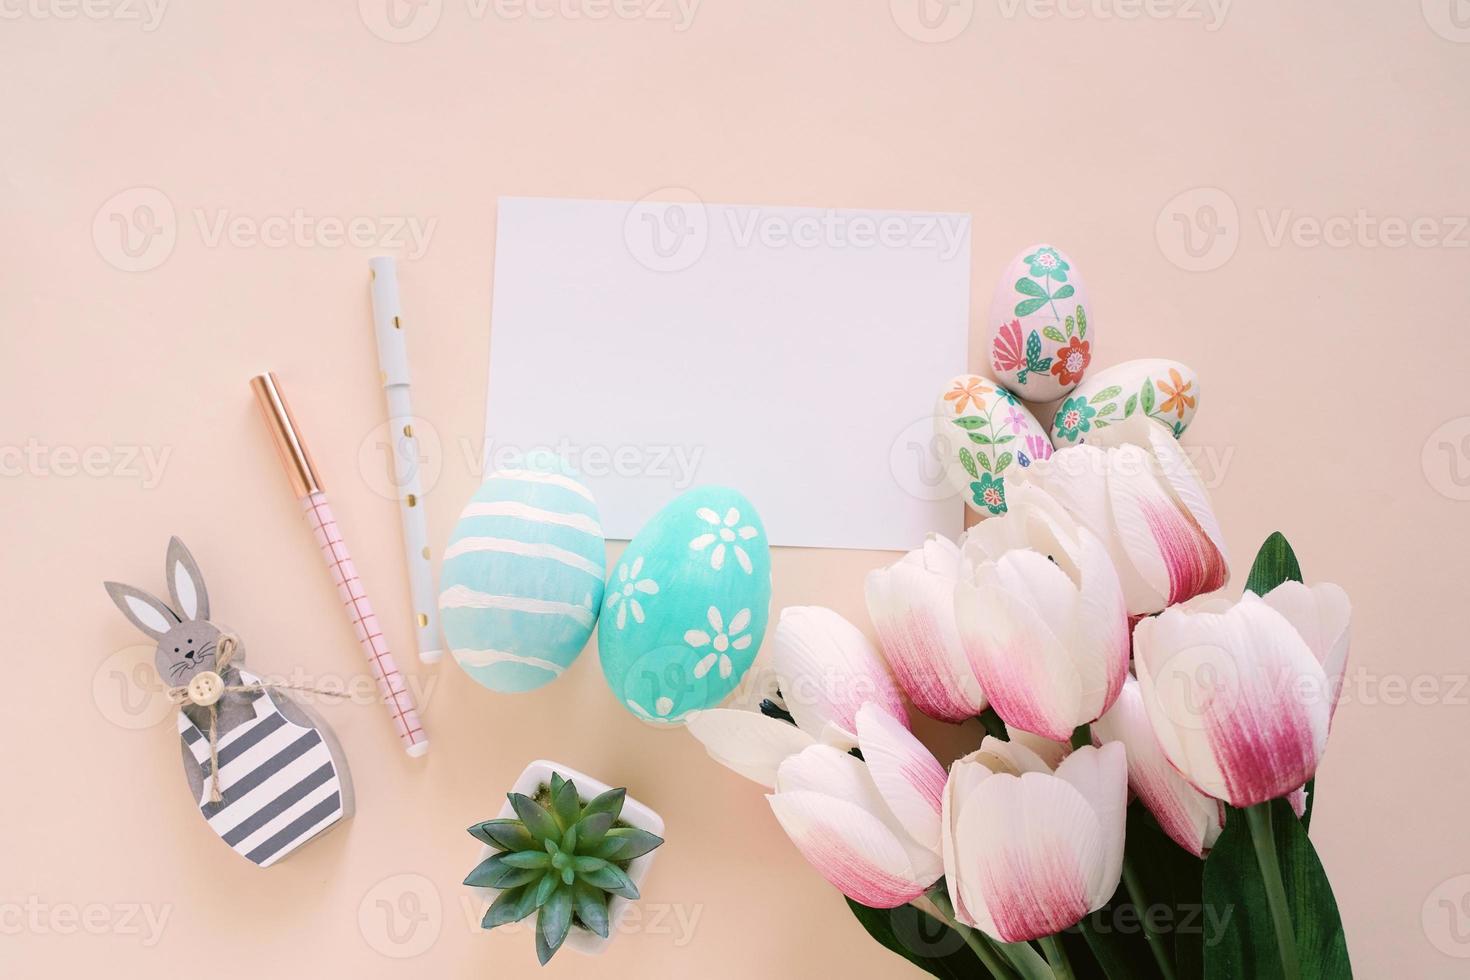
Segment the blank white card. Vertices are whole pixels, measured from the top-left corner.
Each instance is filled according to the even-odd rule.
[[[930,440],[931,413],[946,380],[967,368],[970,226],[968,215],[709,205],[687,197],[683,201],[625,202],[506,198],[499,201],[486,429],[486,466],[513,466],[529,451],[551,448],[580,472],[596,496],[608,538],[628,539],[671,499],[694,485],[720,484],[736,488],[755,503],[774,545],[908,550],[933,531],[955,536],[962,530],[963,507],[937,471]]]

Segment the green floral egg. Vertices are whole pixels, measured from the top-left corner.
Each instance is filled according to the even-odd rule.
[[[607,682],[620,703],[640,718],[656,724],[682,724],[691,712],[717,705],[736,687],[758,652],[766,630],[771,597],[770,552],[765,529],[753,505],[741,494],[729,488],[704,487],[690,490],[664,507],[633,539],[614,566],[605,589],[598,629],[599,656]]]

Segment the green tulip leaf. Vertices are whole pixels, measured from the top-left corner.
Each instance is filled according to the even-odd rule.
[[[1226,922],[1220,934],[1204,946],[1204,980],[1233,980],[1244,976],[1272,980],[1282,976],[1275,930],[1264,881],[1244,811],[1228,807],[1225,828],[1205,862],[1203,893],[1206,913]],[[1352,975],[1342,924],[1328,878],[1303,826],[1285,799],[1270,801],[1271,827],[1295,936],[1303,980],[1350,980]]]
[[[874,909],[846,899],[849,908],[868,934],[881,945],[930,975],[945,980],[992,980],[993,976],[969,948],[964,939],[952,929],[911,906],[903,906],[893,909]]]

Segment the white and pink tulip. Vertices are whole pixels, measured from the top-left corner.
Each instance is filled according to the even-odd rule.
[[[1223,587],[1230,576],[1223,538],[1203,485],[1185,453],[1167,429],[1138,415],[1099,432],[1086,444],[1059,450],[1049,459],[1036,461],[1026,472],[1026,480],[1050,493],[1106,545],[1123,583],[1130,615],[1146,615]]]
[[[789,607],[783,611],[770,641],[775,678],[771,690],[757,692],[753,708],[714,708],[691,715],[687,726],[714,759],[734,771],[768,787],[774,787],[779,766],[788,758],[816,744],[828,744],[846,752],[858,744],[857,713],[864,704],[874,704],[905,729],[909,722],[901,695],[881,657],[860,630],[834,611],[820,607]],[[758,706],[767,701],[790,714],[795,723],[763,713]]]
[[[1130,675],[1113,707],[1090,727],[1097,744],[1120,743],[1126,748],[1129,786],[1154,816],[1165,833],[1179,845],[1197,856],[1202,856],[1214,843],[1223,829],[1223,810],[1219,801],[1198,791],[1171,765],[1159,744],[1144,708],[1143,697],[1137,680]]]
[[[979,750],[953,764],[945,790],[941,811],[944,870],[950,899],[959,919],[1004,942],[1020,942],[1056,934],[1106,904],[1118,888],[1122,867],[1127,797],[1127,765],[1123,745],[1114,743],[1098,748],[1087,746],[1072,752],[1052,771],[1038,755],[1020,744],[987,737]]]
[[[1234,604],[1213,599],[1173,607],[1138,624],[1134,633],[1135,663],[1145,712],[1165,757],[1191,784],[1204,793],[1241,808],[1294,793],[1313,776],[1322,756],[1346,665],[1349,637],[1350,604],[1342,589],[1326,583],[1311,588],[1289,581],[1261,598],[1248,593]]]
[[[1066,741],[1077,726],[1094,721],[1112,705],[1126,677],[1129,653],[1128,621],[1121,585],[1103,544],[1040,490],[1023,484],[1014,489],[1007,513],[972,528],[963,546],[967,569],[956,588],[955,606],[961,642],[993,707],[1007,725],[1057,741]]]
[[[877,632],[883,653],[903,690],[919,711],[935,719],[958,724],[984,711],[988,702],[960,639],[955,615],[955,588],[961,568],[960,547],[945,538],[933,536],[920,548],[906,554],[899,562],[868,574],[865,587],[868,610]]]
[[[774,793],[767,795],[774,814],[800,852],[832,885],[853,900],[873,908],[894,908],[922,896],[945,871],[940,854],[942,798],[946,771],[904,725],[877,705],[869,704],[857,711],[856,724],[863,760],[831,745],[812,745],[779,765]]]

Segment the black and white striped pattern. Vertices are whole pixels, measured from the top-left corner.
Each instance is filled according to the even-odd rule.
[[[343,817],[342,784],[329,749],[318,731],[292,723],[280,713],[267,693],[254,701],[256,717],[219,738],[218,749],[221,803],[209,803],[210,755],[207,737],[181,711],[178,724],[181,738],[201,767],[204,786],[199,808],[212,828],[234,850],[262,867],[270,866]],[[241,683],[256,684],[260,679],[241,670]]]

